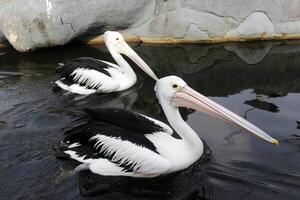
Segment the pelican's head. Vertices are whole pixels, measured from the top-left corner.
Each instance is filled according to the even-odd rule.
[[[111,53],[114,52],[125,55],[128,57],[134,62],[145,72],[151,77],[155,80],[159,79],[157,77],[151,69],[137,54],[126,42],[124,39],[124,38],[119,32],[113,31],[107,31],[104,33],[104,37],[105,43],[108,49]]]
[[[221,119],[246,131],[252,133],[261,138],[269,142],[274,144],[278,144],[278,141],[270,136],[266,133],[260,129],[244,119],[208,98],[202,95],[188,86],[182,79],[176,76],[168,76],[158,80],[155,87],[156,94],[159,100],[165,102],[169,103],[170,106],[176,109],[179,107],[183,107],[195,109],[195,110],[206,113],[214,117]]]

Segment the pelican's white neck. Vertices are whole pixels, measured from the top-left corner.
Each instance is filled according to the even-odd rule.
[[[188,149],[190,149],[191,154],[194,154],[196,158],[197,156],[198,158],[202,155],[203,149],[203,143],[202,141],[195,131],[183,120],[177,107],[174,107],[170,105],[169,101],[162,99],[161,98],[160,103],[169,122],[182,139]]]
[[[120,67],[126,74],[128,78],[129,78],[135,82],[137,78],[136,79],[136,75],[135,73],[131,67],[128,63],[123,57],[121,54],[114,50],[113,46],[112,48],[107,42],[106,45],[110,53],[116,62]]]

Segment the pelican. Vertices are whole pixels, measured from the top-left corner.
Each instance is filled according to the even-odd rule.
[[[104,34],[104,41],[110,53],[118,65],[105,61],[88,57],[82,57],[73,59],[66,63],[62,64],[57,68],[56,72],[60,75],[60,79],[55,82],[58,87],[69,92],[84,95],[88,95],[94,93],[107,93],[121,91],[128,89],[136,83],[137,78],[135,73],[126,60],[120,55],[123,54],[130,58],[134,62],[153,79],[157,80],[156,76],[149,66],[135,53],[125,41],[123,37],[120,33],[112,31],[106,31]]]
[[[61,152],[58,153],[58,157],[69,158],[76,160],[83,163],[76,168],[75,171],[87,169],[97,174],[107,176],[125,176],[150,178],[182,170],[190,166],[198,160],[203,153],[203,143],[198,135],[182,118],[177,107],[185,107],[194,109],[198,111],[204,112],[230,123],[267,141],[274,144],[278,144],[278,141],[274,139],[263,131],[244,119],[192,89],[181,78],[174,76],[169,76],[158,80],[155,87],[156,95],[172,128],[162,122],[138,113],[130,112],[125,110],[112,108],[94,109],[85,109],[87,115],[74,122],[73,126],[65,132],[66,137],[62,143]],[[178,133],[180,139],[173,137],[173,129]]]

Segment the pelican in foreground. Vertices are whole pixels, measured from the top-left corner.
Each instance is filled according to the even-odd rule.
[[[162,122],[141,114],[131,112],[124,110],[111,108],[99,109],[86,109],[86,115],[74,122],[74,126],[65,132],[66,137],[62,144],[62,150],[57,157],[70,158],[83,163],[76,168],[77,170],[88,169],[94,173],[106,176],[156,177],[157,176],[174,172],[185,169],[197,161],[203,153],[203,142],[197,134],[182,118],[177,107],[185,107],[194,109],[206,113],[230,123],[267,141],[274,144],[278,144],[278,142],[260,129],[227,109],[192,89],[181,78],[174,76],[169,76],[158,80],[155,87],[156,95],[172,128]],[[180,139],[173,137],[173,129],[178,133]]]
[[[121,54],[125,55],[138,65],[141,69],[154,79],[157,80],[157,77],[151,69],[136,53],[125,41],[123,37],[120,33],[112,31],[108,31],[104,33],[104,40],[107,48],[118,65],[105,61],[88,57],[82,57],[73,59],[57,68],[56,72],[60,75],[60,79],[55,82],[58,87],[69,92],[84,95],[88,95],[94,93],[108,93],[126,90],[135,84],[137,80],[136,74],[125,59],[123,58]]]

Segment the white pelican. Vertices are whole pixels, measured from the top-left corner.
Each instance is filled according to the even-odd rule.
[[[136,75],[126,60],[120,55],[122,54],[126,55],[151,77],[156,80],[158,79],[149,66],[135,53],[125,41],[123,37],[120,33],[112,31],[106,31],[104,34],[105,43],[110,53],[118,65],[105,61],[88,57],[82,57],[73,59],[66,63],[62,64],[56,71],[60,76],[59,80],[55,82],[57,86],[69,92],[84,95],[88,95],[94,93],[107,93],[125,90],[129,88],[135,84],[137,79]]]
[[[172,136],[173,130],[167,125],[159,121],[141,114],[135,113],[120,109],[109,108],[99,109],[85,109],[87,115],[75,121],[74,126],[65,132],[66,137],[63,143],[61,152],[56,156],[66,158],[71,158],[83,163],[77,167],[75,171],[88,169],[94,173],[106,176],[156,177],[163,174],[167,174],[187,168],[199,159],[203,152],[203,142],[197,134],[182,118],[177,107],[186,107],[210,114],[215,117],[219,118],[239,127],[265,140],[274,144],[278,144],[278,142],[260,129],[227,109],[192,89],[180,78],[175,76],[168,76],[157,81],[155,88],[157,97],[171,126],[177,132],[181,139],[177,139]]]

